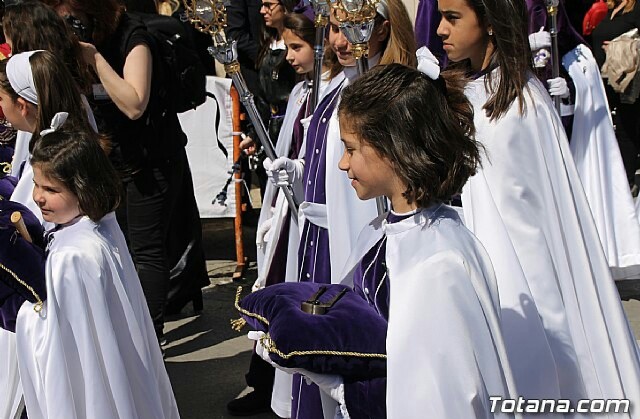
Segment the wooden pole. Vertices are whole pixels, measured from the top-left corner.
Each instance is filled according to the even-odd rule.
[[[234,279],[240,279],[244,274],[246,260],[244,254],[244,250],[242,232],[242,214],[243,210],[242,201],[242,196],[243,190],[241,181],[243,176],[239,167],[234,169],[235,201],[236,213],[234,221],[234,226],[237,264],[236,269],[232,277]],[[232,84],[230,90],[230,94],[232,101],[232,113],[233,141],[233,161],[238,163],[241,153],[240,146],[241,139],[240,135],[241,129],[241,117],[240,100],[238,92]]]
[[[30,243],[32,243],[32,239],[27,229],[21,214],[19,211],[14,211],[11,216],[11,222],[16,228],[19,233],[24,239]]]

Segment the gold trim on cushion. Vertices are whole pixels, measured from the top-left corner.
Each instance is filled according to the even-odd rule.
[[[387,354],[366,353],[347,351],[316,350],[296,351],[292,351],[288,353],[284,353],[277,348],[276,344],[268,333],[260,338],[260,343],[271,353],[275,353],[283,359],[288,359],[294,356],[325,355],[340,356],[346,356],[366,358],[372,358],[387,359]],[[259,314],[250,312],[244,309],[239,305],[242,288],[243,287],[239,286],[236,293],[235,304],[236,309],[243,315],[257,319],[266,325],[269,326],[269,321]],[[231,320],[232,326],[234,329],[239,331],[246,323],[243,319]],[[235,328],[238,323],[243,323],[238,329]]]
[[[11,270],[6,267],[0,263],[0,268],[8,273],[19,283],[29,291],[33,294],[37,301],[34,306],[34,310],[37,314],[42,310],[43,306],[43,302],[39,296],[32,287],[22,280]]]

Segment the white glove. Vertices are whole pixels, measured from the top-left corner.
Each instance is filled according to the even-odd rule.
[[[272,162],[270,160],[267,168],[267,162],[266,158],[263,165],[271,182],[278,187],[286,187],[291,186],[297,198],[302,198],[304,191],[302,181],[304,170],[304,165],[302,160],[293,160],[286,157],[280,157]]]
[[[330,396],[343,406],[345,402],[344,395],[344,386],[342,377],[338,375],[324,374],[315,373],[301,368],[288,368],[280,366],[271,360],[268,349],[261,343],[266,334],[261,331],[249,331],[247,337],[250,339],[256,341],[255,353],[265,361],[274,367],[290,374],[302,374],[308,382],[313,382],[322,390]]]
[[[272,216],[260,224],[257,229],[256,234],[256,244],[258,248],[263,248],[271,239],[271,228],[273,221],[273,216]]]
[[[544,48],[551,48],[551,36],[549,32],[544,30],[544,25],[540,30],[529,35],[528,37],[531,50],[534,51]]]
[[[555,96],[559,97],[563,99],[569,97],[570,93],[566,80],[562,77],[556,77],[558,78],[549,79],[547,80],[548,86],[548,90],[550,95],[555,97]]]
[[[273,161],[270,168],[271,173],[270,177],[273,183],[278,186],[290,186],[296,181],[302,179],[304,167],[299,160],[293,160],[286,157],[280,157]]]
[[[252,288],[251,292],[255,292],[265,288],[266,284],[266,277],[262,277],[259,275],[256,280],[252,286]]]
[[[344,385],[343,378],[338,375],[315,373],[304,369],[300,369],[299,373],[303,375],[308,382],[312,382],[317,385],[320,389],[341,405],[345,405]]]
[[[301,369],[291,368],[286,368],[279,365],[271,360],[269,351],[262,343],[263,339],[267,335],[261,331],[249,331],[247,336],[250,340],[254,340],[256,342],[255,349],[255,353],[259,356],[266,362],[274,367],[283,371],[290,374],[300,373]]]

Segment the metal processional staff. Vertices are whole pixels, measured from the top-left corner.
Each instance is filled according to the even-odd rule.
[[[240,99],[243,104],[254,127],[267,157],[273,161],[278,157],[262,120],[259,115],[255,104],[253,95],[248,89],[245,81],[240,71],[240,65],[237,58],[236,40],[229,41],[225,38],[224,31],[227,21],[225,2],[218,0],[184,0],[187,16],[197,29],[212,36],[214,45],[208,48],[208,52],[217,60],[224,65],[225,71],[231,78],[234,85],[238,91]],[[294,218],[298,217],[298,206],[290,186],[282,188]]]
[[[351,45],[353,55],[356,61],[357,70],[359,76],[363,75],[368,69],[368,43],[374,28],[377,4],[380,0],[331,0],[331,6],[333,9],[334,15],[340,23],[340,28],[342,32]],[[376,203],[378,215],[385,213],[388,209],[387,202],[385,197],[376,197]]]

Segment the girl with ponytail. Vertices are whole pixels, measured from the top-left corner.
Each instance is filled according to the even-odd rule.
[[[503,332],[519,395],[526,399],[568,399],[575,403],[580,399],[637,398],[640,393],[640,367],[635,340],[629,328],[568,143],[562,123],[545,88],[533,73],[527,26],[527,8],[524,0],[438,0],[438,7],[442,17],[438,30],[450,62],[468,77],[465,92],[473,107],[476,138],[485,148],[481,166],[466,184],[462,194],[465,224],[478,238],[490,256],[495,269],[500,298]],[[618,365],[614,372],[610,365]]]

